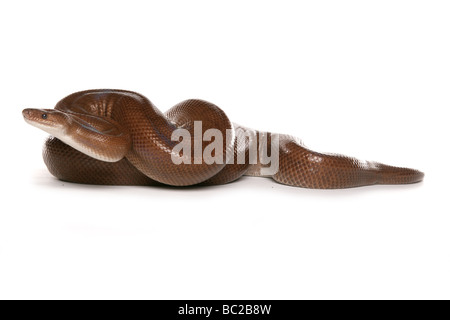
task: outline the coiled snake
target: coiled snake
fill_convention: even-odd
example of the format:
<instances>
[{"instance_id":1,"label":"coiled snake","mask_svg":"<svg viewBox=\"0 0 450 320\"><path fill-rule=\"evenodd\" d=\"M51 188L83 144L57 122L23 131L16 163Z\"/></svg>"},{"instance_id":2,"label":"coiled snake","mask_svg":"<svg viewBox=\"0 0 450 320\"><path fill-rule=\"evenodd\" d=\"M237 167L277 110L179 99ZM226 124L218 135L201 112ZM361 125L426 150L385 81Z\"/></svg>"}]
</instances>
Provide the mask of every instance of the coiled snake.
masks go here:
<instances>
[{"instance_id":1,"label":"coiled snake","mask_svg":"<svg viewBox=\"0 0 450 320\"><path fill-rule=\"evenodd\" d=\"M425 174L417 170L390 166L375 162L361 161L346 156L320 153L309 150L297 139L288 135L277 135L255 131L230 122L225 113L215 105L202 100L187 100L176 105L163 114L145 97L135 92L120 90L89 90L71 94L57 103L54 109L23 109L23 115L26 122L51 134L45 143L43 153L44 162L55 177L65 181L90 184L127 185L154 185L159 183L176 186L224 184L236 180L244 175L272 177L277 182L293 186L324 189L353 187L377 184L402 184L420 182ZM266 152L266 158L258 156ZM193 137L190 142L186 133Z\"/></svg>"}]
</instances>

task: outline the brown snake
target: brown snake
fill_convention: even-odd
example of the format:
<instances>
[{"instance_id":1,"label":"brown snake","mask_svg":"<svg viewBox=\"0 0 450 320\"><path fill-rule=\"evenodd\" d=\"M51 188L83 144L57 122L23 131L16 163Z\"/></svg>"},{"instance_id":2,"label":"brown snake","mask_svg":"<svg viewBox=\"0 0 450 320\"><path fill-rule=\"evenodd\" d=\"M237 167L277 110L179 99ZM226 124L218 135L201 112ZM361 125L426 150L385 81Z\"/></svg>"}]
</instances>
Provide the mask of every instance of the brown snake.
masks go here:
<instances>
[{"instance_id":1,"label":"brown snake","mask_svg":"<svg viewBox=\"0 0 450 320\"><path fill-rule=\"evenodd\" d=\"M375 162L361 161L346 156L320 153L309 150L297 139L288 135L263 134L232 123L221 109L211 103L201 100L187 100L176 105L163 114L146 98L138 93L121 90L88 90L69 95L57 103L54 109L23 109L23 116L28 123L51 134L44 144L43 158L50 172L59 179L77 183L119 185L154 185L159 183L176 186L224 184L236 180L244 175L259 176L269 176L279 183L300 187L325 189L354 187L377 184L403 184L420 182L425 174L413 169L394 167ZM172 139L181 127L195 138L181 151L175 152L176 147L184 139ZM257 157L252 151L262 152L263 147L271 151L272 160L277 161L276 171L263 171L271 165ZM220 135L208 136L209 128L222 135L222 141L217 140ZM204 156L207 150L214 159L223 161L210 162ZM177 159L190 160L176 164L172 159L176 152ZM201 122L200 132L196 132L196 124Z\"/></svg>"}]
</instances>

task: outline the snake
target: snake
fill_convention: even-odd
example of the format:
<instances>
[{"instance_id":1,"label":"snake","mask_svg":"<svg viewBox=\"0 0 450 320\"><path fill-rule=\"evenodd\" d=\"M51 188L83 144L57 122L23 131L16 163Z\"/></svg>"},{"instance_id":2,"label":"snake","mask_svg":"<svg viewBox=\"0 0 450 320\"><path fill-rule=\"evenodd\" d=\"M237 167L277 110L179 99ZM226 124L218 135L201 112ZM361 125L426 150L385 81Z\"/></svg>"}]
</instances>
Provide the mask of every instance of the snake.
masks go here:
<instances>
[{"instance_id":1,"label":"snake","mask_svg":"<svg viewBox=\"0 0 450 320\"><path fill-rule=\"evenodd\" d=\"M244 176L269 177L279 183L291 186L318 189L338 189L380 184L408 184L423 181L424 173L414 169L392 166L372 161L364 161L338 154L315 152L306 147L301 140L291 135L257 131L230 121L224 111L212 103L198 99L184 100L163 113L146 97L133 91L110 89L95 89L72 93L58 102L53 109L26 108L22 112L25 122L50 134L43 146L43 159L50 173L58 179L74 183L108 185L168 185L172 186L217 185L233 182ZM265 152L265 157L259 156Z\"/></svg>"}]
</instances>

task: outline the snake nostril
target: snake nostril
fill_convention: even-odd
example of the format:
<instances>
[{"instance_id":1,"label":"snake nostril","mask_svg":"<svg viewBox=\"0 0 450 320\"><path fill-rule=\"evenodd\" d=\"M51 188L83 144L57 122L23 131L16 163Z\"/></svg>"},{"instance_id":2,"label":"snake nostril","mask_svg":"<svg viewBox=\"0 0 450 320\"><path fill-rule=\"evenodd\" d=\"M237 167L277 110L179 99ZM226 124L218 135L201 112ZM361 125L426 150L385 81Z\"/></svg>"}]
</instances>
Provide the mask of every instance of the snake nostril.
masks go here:
<instances>
[{"instance_id":1,"label":"snake nostril","mask_svg":"<svg viewBox=\"0 0 450 320\"><path fill-rule=\"evenodd\" d=\"M31 115L31 110L27 108L28 109L25 109L22 111L22 115L27 118L28 117Z\"/></svg>"}]
</instances>

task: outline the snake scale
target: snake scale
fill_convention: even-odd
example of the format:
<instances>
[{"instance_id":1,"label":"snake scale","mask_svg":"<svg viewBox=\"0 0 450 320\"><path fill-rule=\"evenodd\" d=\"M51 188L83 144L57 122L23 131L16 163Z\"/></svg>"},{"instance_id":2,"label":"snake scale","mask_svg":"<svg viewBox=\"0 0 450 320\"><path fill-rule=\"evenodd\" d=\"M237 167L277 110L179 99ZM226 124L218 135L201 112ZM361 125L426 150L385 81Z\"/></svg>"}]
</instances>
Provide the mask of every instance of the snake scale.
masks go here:
<instances>
[{"instance_id":1,"label":"snake scale","mask_svg":"<svg viewBox=\"0 0 450 320\"><path fill-rule=\"evenodd\" d=\"M186 100L176 105L163 114L145 97L132 91L103 89L76 92L60 100L53 109L24 109L22 113L26 122L49 133L50 137L46 140L43 151L44 161L50 173L59 179L76 183L114 185L154 185L163 184L177 186L225 184L237 180L243 175L258 176L269 176L279 183L299 187L325 189L345 188L378 184L407 184L421 181L425 175L418 170L390 166L375 162L363 161L341 155L318 153L306 148L299 139L289 135L265 133L250 129L231 122L223 111L213 104L202 100ZM276 170L268 170L270 165L252 152L271 149L272 160L277 162ZM177 148L183 139L175 134L181 129L195 137L180 152ZM204 158L206 150L213 159L222 161L208 161ZM184 161L174 162L174 158Z\"/></svg>"}]
</instances>

